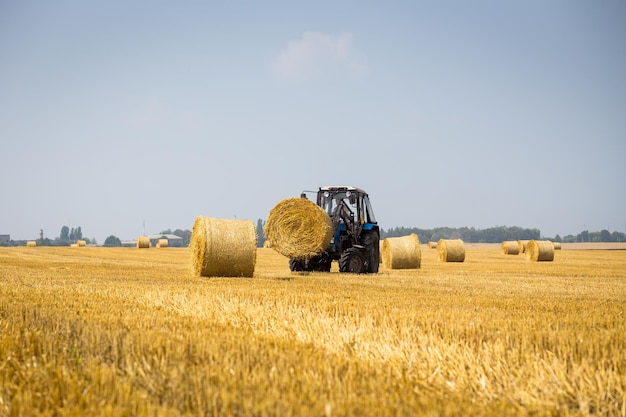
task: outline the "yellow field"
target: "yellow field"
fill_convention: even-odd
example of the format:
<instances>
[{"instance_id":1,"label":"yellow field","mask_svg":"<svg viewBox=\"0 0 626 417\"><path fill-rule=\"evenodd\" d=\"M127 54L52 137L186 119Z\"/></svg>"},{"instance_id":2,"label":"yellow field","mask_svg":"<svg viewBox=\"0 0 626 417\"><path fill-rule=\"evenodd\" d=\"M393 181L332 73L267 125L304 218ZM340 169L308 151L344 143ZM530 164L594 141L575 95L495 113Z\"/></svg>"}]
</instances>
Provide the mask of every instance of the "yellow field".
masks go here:
<instances>
[{"instance_id":1,"label":"yellow field","mask_svg":"<svg viewBox=\"0 0 626 417\"><path fill-rule=\"evenodd\" d=\"M590 250L557 250L554 262L530 263L522 256L505 256L498 247L467 247L464 263L438 263L435 250L423 246L421 270L382 270L377 276L330 273L292 274L285 259L270 249L259 249L254 278L198 278L191 276L189 249L81 248L0 248L0 416L176 416L180 415L293 416L430 416L575 415L626 416L626 251Z\"/></svg>"}]
</instances>

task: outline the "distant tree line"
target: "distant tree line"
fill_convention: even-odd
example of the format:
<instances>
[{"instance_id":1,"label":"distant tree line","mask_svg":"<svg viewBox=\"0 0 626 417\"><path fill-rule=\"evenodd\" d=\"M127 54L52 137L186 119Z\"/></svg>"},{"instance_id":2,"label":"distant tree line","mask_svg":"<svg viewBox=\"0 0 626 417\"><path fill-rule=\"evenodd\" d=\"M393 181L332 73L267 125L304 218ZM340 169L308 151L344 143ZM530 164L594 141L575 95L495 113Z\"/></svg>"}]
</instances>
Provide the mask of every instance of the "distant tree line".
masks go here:
<instances>
[{"instance_id":1,"label":"distant tree line","mask_svg":"<svg viewBox=\"0 0 626 417\"><path fill-rule=\"evenodd\" d=\"M42 230L38 239L35 239L37 246L68 246L78 240L84 240L88 244L95 244L97 243L95 238L91 238L83 237L82 228L79 226L71 229L67 226L62 226L60 233L60 235L52 239L45 237ZM11 241L11 246L16 246L25 245L27 241Z\"/></svg>"},{"instance_id":2,"label":"distant tree line","mask_svg":"<svg viewBox=\"0 0 626 417\"><path fill-rule=\"evenodd\" d=\"M441 227L430 229L399 227L385 230L381 228L381 238L406 236L412 233L416 234L421 242L437 241L441 239L461 239L465 242L470 243L499 243L506 240L536 240L541 238L540 230L516 227L497 226L485 229L479 229L464 227L459 228Z\"/></svg>"},{"instance_id":3,"label":"distant tree line","mask_svg":"<svg viewBox=\"0 0 626 417\"><path fill-rule=\"evenodd\" d=\"M557 234L554 241L559 241L567 243L582 242L626 242L626 234L621 232L614 231L612 233L605 229L594 232L590 232L586 230L576 235L568 235L561 238Z\"/></svg>"}]
</instances>

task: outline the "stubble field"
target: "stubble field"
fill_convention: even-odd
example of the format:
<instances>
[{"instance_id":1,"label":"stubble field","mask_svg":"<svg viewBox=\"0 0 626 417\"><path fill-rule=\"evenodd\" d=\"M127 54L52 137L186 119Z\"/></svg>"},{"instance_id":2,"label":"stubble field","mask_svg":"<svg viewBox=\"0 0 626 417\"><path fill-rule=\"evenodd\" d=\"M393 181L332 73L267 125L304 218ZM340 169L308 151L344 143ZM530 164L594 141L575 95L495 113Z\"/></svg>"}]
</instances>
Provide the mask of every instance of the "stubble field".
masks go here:
<instances>
[{"instance_id":1,"label":"stubble field","mask_svg":"<svg viewBox=\"0 0 626 417\"><path fill-rule=\"evenodd\" d=\"M199 278L191 276L189 249L69 248L0 248L0 416L180 416L398 416L417 415L534 416L573 415L626 416L626 250L563 250L556 253L554 262L531 263L522 256L504 256L496 246L468 247L464 263L440 263L435 252L422 246L422 267L418 270L387 270L375 275L352 275L335 272L302 274L290 273L286 259L271 249L258 249L254 278Z\"/></svg>"}]
</instances>

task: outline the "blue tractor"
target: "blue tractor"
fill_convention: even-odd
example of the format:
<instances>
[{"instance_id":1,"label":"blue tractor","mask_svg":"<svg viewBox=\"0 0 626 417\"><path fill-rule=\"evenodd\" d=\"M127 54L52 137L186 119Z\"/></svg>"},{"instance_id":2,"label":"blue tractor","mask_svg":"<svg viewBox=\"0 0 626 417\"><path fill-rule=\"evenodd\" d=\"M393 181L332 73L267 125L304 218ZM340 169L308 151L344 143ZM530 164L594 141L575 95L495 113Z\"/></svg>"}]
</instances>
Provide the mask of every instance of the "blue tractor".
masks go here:
<instances>
[{"instance_id":1,"label":"blue tractor","mask_svg":"<svg viewBox=\"0 0 626 417\"><path fill-rule=\"evenodd\" d=\"M332 220L334 228L334 234L329 246L323 253L312 258L302 259L290 259L290 270L295 271L330 271L333 259L339 262L339 272L359 273L377 273L379 269L380 257L380 248L379 244L380 232L367 193L362 189L351 186L326 186L318 189L316 203L326 211ZM316 193L313 191L305 191L301 193L301 198L307 198L307 193Z\"/></svg>"}]
</instances>

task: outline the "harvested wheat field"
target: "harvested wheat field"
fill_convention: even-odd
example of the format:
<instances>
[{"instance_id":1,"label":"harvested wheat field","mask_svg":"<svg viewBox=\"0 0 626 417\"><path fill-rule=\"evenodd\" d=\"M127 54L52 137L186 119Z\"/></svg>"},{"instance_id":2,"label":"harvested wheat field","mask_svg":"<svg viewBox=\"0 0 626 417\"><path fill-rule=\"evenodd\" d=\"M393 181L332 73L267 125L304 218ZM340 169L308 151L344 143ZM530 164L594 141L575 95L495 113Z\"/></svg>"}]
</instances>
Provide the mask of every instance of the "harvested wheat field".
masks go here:
<instances>
[{"instance_id":1,"label":"harvested wheat field","mask_svg":"<svg viewBox=\"0 0 626 417\"><path fill-rule=\"evenodd\" d=\"M390 270L382 266L379 275L357 275L331 273L290 273L286 258L269 248L258 248L253 278L206 278L193 275L190 249L171 248L165 251L138 251L131 248L0 248L0 416L199 416L460 416L626 416L626 250L570 250L564 245L551 262L527 262L524 256L504 256L499 244L480 248L468 245L463 263L437 262L437 251L422 251L421 269Z\"/></svg>"}]
</instances>

